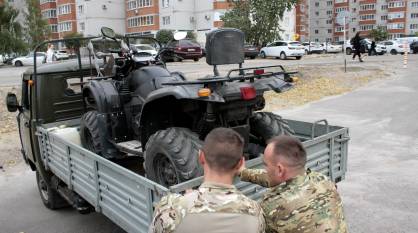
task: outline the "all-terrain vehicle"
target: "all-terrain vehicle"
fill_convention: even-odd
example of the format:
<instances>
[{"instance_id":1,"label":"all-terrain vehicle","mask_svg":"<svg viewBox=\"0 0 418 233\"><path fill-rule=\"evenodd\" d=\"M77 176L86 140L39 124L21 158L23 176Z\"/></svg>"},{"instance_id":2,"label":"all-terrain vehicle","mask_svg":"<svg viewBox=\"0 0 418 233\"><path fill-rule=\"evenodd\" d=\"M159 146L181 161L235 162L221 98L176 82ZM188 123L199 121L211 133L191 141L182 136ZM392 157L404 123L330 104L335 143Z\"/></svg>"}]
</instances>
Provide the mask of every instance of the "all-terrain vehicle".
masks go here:
<instances>
[{"instance_id":1,"label":"all-terrain vehicle","mask_svg":"<svg viewBox=\"0 0 418 233\"><path fill-rule=\"evenodd\" d=\"M270 137L282 134L292 134L292 130L281 117L269 112L258 112L265 107L264 92L271 90L282 92L292 87L290 73L285 71L282 66L269 67L241 68L244 61L244 33L236 29L219 29L207 34L206 51L206 63L214 66L214 74L197 80L188 81L182 73L176 72L171 73L158 60L162 53L171 51L162 49L153 62L146 66L136 66L133 53L129 51L123 41L120 50L111 49L105 54L94 50L94 46L89 45L95 58L107 56L109 60L103 69L97 71L100 77L90 80L83 90L83 96L89 111L82 116L80 133L83 146L106 158L112 159L129 154L144 156L144 165L147 177L161 184L168 186L202 175L202 171L197 159L198 151L203 139L213 128L220 127L234 128L245 139L246 157L255 158ZM217 65L236 64L239 68L231 70L223 76L218 72ZM112 30L105 27L102 34L108 39L117 41ZM121 54L122 66L115 66L113 54ZM270 72L265 69L280 67L280 72ZM115 71L106 74L104 70Z\"/></svg>"}]
</instances>

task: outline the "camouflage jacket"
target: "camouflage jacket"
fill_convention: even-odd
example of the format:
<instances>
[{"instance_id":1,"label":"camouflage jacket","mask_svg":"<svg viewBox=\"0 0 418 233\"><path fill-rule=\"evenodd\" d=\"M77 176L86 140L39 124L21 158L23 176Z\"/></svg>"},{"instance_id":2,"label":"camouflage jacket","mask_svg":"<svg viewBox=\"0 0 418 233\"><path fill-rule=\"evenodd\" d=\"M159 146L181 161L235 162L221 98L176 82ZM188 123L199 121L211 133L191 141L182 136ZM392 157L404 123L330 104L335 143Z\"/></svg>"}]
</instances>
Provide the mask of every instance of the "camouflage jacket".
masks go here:
<instances>
[{"instance_id":1,"label":"camouflage jacket","mask_svg":"<svg viewBox=\"0 0 418 233\"><path fill-rule=\"evenodd\" d=\"M262 210L258 203L248 198L233 186L229 185L204 182L198 189L183 195L175 194L171 194L162 198L155 208L154 217L149 230L150 233L165 233L180 232L184 233L193 232L197 232L201 233L208 232L222 232L259 233L264 232L265 226Z\"/></svg>"},{"instance_id":2,"label":"camouflage jacket","mask_svg":"<svg viewBox=\"0 0 418 233\"><path fill-rule=\"evenodd\" d=\"M342 202L333 182L329 181L327 177L317 172L312 172L308 170L305 174L296 177L288 181L271 188L266 192L260 203L265 215L266 225L266 232L271 233L338 233L347 233L348 231L343 212ZM265 187L269 187L267 175L265 170L255 169L245 169L241 174L241 180L247 181L261 185Z\"/></svg>"}]
</instances>

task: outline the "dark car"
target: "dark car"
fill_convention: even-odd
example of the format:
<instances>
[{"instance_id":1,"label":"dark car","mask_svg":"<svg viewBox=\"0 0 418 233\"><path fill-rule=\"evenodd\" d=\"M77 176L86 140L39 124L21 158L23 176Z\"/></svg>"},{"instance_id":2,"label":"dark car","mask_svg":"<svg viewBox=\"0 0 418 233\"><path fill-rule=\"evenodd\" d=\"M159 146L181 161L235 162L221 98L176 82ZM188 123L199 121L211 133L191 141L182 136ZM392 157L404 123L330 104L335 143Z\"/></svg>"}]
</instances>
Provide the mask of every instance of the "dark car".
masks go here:
<instances>
[{"instance_id":1,"label":"dark car","mask_svg":"<svg viewBox=\"0 0 418 233\"><path fill-rule=\"evenodd\" d=\"M248 44L244 46L244 49L245 57L250 57L248 58L254 59L258 56L259 52L259 50L256 46L250 45L248 45Z\"/></svg>"},{"instance_id":2,"label":"dark car","mask_svg":"<svg viewBox=\"0 0 418 233\"><path fill-rule=\"evenodd\" d=\"M413 52L414 54L418 53L418 41L414 41L416 42L411 43L410 48L412 53Z\"/></svg>"},{"instance_id":3,"label":"dark car","mask_svg":"<svg viewBox=\"0 0 418 233\"><path fill-rule=\"evenodd\" d=\"M199 60L202 56L202 50L200 45L199 44L187 39L182 39L184 40L174 41L170 42L167 46L169 48L173 49L175 56L166 56L165 55L164 60L168 61L169 60L177 61L181 61L185 59L191 59L195 61L199 61Z\"/></svg>"}]
</instances>

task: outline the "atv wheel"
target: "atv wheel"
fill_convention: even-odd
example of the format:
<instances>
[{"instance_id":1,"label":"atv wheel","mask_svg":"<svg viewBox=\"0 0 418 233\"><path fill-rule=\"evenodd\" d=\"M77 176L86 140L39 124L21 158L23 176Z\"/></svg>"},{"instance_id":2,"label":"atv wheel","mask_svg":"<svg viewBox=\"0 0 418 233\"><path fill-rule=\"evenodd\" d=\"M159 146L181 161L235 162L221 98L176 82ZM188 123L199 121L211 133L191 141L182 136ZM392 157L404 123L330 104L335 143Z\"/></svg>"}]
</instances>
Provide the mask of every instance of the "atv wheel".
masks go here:
<instances>
[{"instance_id":1,"label":"atv wheel","mask_svg":"<svg viewBox=\"0 0 418 233\"><path fill-rule=\"evenodd\" d=\"M36 171L36 177L38 189L43 203L48 209L54 210L65 207L69 206L69 204L65 199L61 197L59 193L51 187L51 186L42 176L39 172L40 171Z\"/></svg>"},{"instance_id":2,"label":"atv wheel","mask_svg":"<svg viewBox=\"0 0 418 233\"><path fill-rule=\"evenodd\" d=\"M276 136L282 135L286 135L293 136L295 133L289 126L287 122L280 116L274 114L270 112L256 112L250 120L251 134L252 134L262 140L266 145L268 140Z\"/></svg>"},{"instance_id":3,"label":"atv wheel","mask_svg":"<svg viewBox=\"0 0 418 233\"><path fill-rule=\"evenodd\" d=\"M202 145L202 141L200 141L197 135L188 129L182 128L168 128L168 129L158 131L150 137L146 145L145 156L145 170L148 178L164 186L168 187L179 183L202 175L203 171L198 161L198 152Z\"/></svg>"},{"instance_id":4,"label":"atv wheel","mask_svg":"<svg viewBox=\"0 0 418 233\"><path fill-rule=\"evenodd\" d=\"M97 120L98 115L98 111L89 111L82 116L80 126L80 137L82 145L87 149L95 153L100 155L102 151L101 138L100 132Z\"/></svg>"}]
</instances>

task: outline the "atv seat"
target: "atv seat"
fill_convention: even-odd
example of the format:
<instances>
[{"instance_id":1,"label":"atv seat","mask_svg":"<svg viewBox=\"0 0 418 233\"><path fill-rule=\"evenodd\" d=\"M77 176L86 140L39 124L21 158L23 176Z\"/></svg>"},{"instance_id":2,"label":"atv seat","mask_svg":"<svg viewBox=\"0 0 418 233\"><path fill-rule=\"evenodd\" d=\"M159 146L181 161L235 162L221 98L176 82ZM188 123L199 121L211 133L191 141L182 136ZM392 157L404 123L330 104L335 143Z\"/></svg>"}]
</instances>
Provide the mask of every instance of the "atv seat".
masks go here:
<instances>
[{"instance_id":1,"label":"atv seat","mask_svg":"<svg viewBox=\"0 0 418 233\"><path fill-rule=\"evenodd\" d=\"M223 28L214 30L207 34L206 39L206 43L205 47L206 51L206 60L207 64L214 66L214 75L219 77L219 73L217 69L217 65L239 64L240 69L244 60L244 34L241 30L229 28Z\"/></svg>"}]
</instances>

